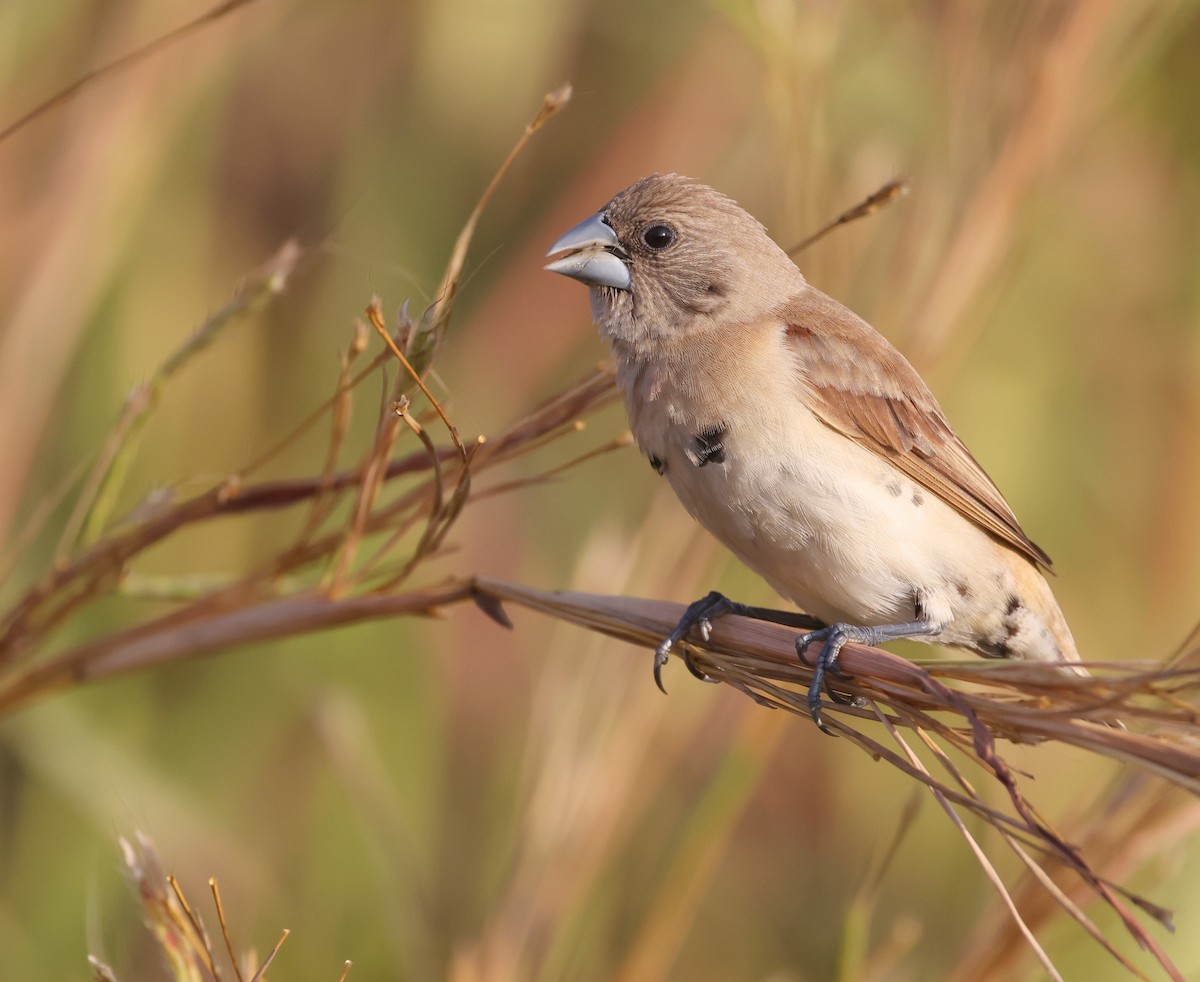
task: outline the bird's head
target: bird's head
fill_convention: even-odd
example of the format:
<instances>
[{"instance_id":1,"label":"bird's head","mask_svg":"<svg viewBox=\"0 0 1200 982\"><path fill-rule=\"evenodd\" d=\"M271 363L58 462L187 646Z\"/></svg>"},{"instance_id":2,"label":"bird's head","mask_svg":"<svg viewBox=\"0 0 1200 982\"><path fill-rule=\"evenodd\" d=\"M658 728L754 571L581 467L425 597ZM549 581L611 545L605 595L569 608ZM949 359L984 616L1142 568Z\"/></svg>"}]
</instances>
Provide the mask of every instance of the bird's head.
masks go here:
<instances>
[{"instance_id":1,"label":"bird's head","mask_svg":"<svg viewBox=\"0 0 1200 982\"><path fill-rule=\"evenodd\" d=\"M732 200L704 184L676 174L654 175L641 179L616 195L605 207L564 234L546 254L556 258L544 268L577 279L590 287L593 316L604 335L633 344L654 344L732 323L745 323L773 312L782 300L789 299L805 281L789 258L770 238L761 224Z\"/></svg>"}]
</instances>

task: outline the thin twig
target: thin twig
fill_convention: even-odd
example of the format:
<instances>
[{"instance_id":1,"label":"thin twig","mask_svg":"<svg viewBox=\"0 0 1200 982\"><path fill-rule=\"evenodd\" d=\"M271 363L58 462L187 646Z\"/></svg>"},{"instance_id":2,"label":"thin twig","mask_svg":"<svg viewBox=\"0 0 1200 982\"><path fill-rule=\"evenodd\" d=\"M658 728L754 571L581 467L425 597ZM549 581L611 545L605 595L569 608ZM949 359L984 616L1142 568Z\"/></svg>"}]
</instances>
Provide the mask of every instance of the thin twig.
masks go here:
<instances>
[{"instance_id":1,"label":"thin twig","mask_svg":"<svg viewBox=\"0 0 1200 982\"><path fill-rule=\"evenodd\" d=\"M124 407L82 489L60 536L56 552L57 562L62 563L76 544L82 529L84 545L95 543L115 512L117 500L133 462L138 438L171 379L199 353L209 346L225 328L260 309L270 299L282 293L304 254L295 240L288 240L275 255L238 288L228 302L207 318L162 362L147 381L137 386L127 397Z\"/></svg>"},{"instance_id":2,"label":"thin twig","mask_svg":"<svg viewBox=\"0 0 1200 982\"><path fill-rule=\"evenodd\" d=\"M193 948L204 957L208 970L213 974L215 981L220 982L221 972L212 951L210 941L202 922L190 906L182 889L176 877L169 874L167 881L186 919L186 923L194 938Z\"/></svg>"},{"instance_id":3,"label":"thin twig","mask_svg":"<svg viewBox=\"0 0 1200 982\"><path fill-rule=\"evenodd\" d=\"M908 192L907 183L903 180L893 180L885 184L862 201L850 208L787 251L788 255L793 258L839 227L846 224L874 214Z\"/></svg>"},{"instance_id":4,"label":"thin twig","mask_svg":"<svg viewBox=\"0 0 1200 982\"><path fill-rule=\"evenodd\" d=\"M459 234L433 302L426 312L418 328L409 339L408 352L423 375L431 360L447 329L466 257L480 219L488 203L510 168L536 132L570 101L573 89L568 82L545 96L539 109L500 166L480 197Z\"/></svg>"},{"instance_id":5,"label":"thin twig","mask_svg":"<svg viewBox=\"0 0 1200 982\"><path fill-rule=\"evenodd\" d=\"M368 336L365 325L358 322L352 343L342 355L335 392L330 405L330 434L320 483L331 490L341 452L349 429L353 405L350 369L355 359L365 350ZM297 543L304 543L312 537L332 512L339 497L336 493L318 493L313 499L300 532L297 537Z\"/></svg>"},{"instance_id":6,"label":"thin twig","mask_svg":"<svg viewBox=\"0 0 1200 982\"><path fill-rule=\"evenodd\" d=\"M89 72L32 109L0 131L0 143L33 121L67 102L86 87L102 79L126 69L181 40L197 30L255 1L253 0L225 0L212 8L182 25L139 48L107 64Z\"/></svg>"},{"instance_id":7,"label":"thin twig","mask_svg":"<svg viewBox=\"0 0 1200 982\"><path fill-rule=\"evenodd\" d=\"M229 932L218 884L215 877L210 877L208 883L216 911L221 934L235 974L239 982L244 982L233 943Z\"/></svg>"},{"instance_id":8,"label":"thin twig","mask_svg":"<svg viewBox=\"0 0 1200 982\"><path fill-rule=\"evenodd\" d=\"M371 521L376 498L385 481L387 461L393 447L401 432L401 420L385 405L381 405L376 430L376 438L360 467L362 477L358 484L358 492L349 522L336 549L331 573L326 582L326 588L337 594L347 590L349 574L359 547ZM386 402L386 388L381 394L381 401Z\"/></svg>"},{"instance_id":9,"label":"thin twig","mask_svg":"<svg viewBox=\"0 0 1200 982\"><path fill-rule=\"evenodd\" d=\"M280 937L261 965L254 974L249 982L263 982L266 972L270 965L274 960L284 943L290 935L290 931L284 928Z\"/></svg>"},{"instance_id":10,"label":"thin twig","mask_svg":"<svg viewBox=\"0 0 1200 982\"><path fill-rule=\"evenodd\" d=\"M428 615L445 605L472 599L472 584L459 581L398 595L372 595L336 598L313 592L280 599L253 598L233 610L223 611L201 603L127 630L85 643L4 681L0 688L0 715L32 699L71 685L113 677L159 664L189 659L249 642L288 637L365 621L407 615Z\"/></svg>"},{"instance_id":11,"label":"thin twig","mask_svg":"<svg viewBox=\"0 0 1200 982\"><path fill-rule=\"evenodd\" d=\"M1036 958L1050 976L1058 982L1063 982L1062 977L1045 951L1023 920L1002 880L992 863L943 794L938 789L933 782L926 786L967 844L987 878L992 884ZM914 767L931 777L920 759L896 729L889 718L876 707L876 715Z\"/></svg>"},{"instance_id":12,"label":"thin twig","mask_svg":"<svg viewBox=\"0 0 1200 982\"><path fill-rule=\"evenodd\" d=\"M430 391L422 378L388 332L383 323L379 299L375 298L365 311L369 320L394 355L440 417L464 463L466 459L466 451L456 429L437 400Z\"/></svg>"}]
</instances>

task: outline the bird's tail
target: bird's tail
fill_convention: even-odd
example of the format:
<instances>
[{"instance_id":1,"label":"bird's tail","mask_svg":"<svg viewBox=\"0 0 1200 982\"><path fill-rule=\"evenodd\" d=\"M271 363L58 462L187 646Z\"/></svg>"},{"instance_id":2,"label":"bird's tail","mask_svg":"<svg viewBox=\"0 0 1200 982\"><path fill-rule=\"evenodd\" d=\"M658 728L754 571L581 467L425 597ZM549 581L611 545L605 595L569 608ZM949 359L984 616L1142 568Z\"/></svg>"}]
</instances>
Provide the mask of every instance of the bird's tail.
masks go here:
<instances>
[{"instance_id":1,"label":"bird's tail","mask_svg":"<svg viewBox=\"0 0 1200 982\"><path fill-rule=\"evenodd\" d=\"M1044 630L1036 632L1037 640L1032 640L1016 655L1030 660L1051 662L1058 661L1078 663L1081 659L1072 634L1065 618L1046 580L1039 571L1030 567L1027 582L1023 584L1026 601L1035 619ZM1084 676L1088 674L1083 666L1076 664L1073 669Z\"/></svg>"}]
</instances>

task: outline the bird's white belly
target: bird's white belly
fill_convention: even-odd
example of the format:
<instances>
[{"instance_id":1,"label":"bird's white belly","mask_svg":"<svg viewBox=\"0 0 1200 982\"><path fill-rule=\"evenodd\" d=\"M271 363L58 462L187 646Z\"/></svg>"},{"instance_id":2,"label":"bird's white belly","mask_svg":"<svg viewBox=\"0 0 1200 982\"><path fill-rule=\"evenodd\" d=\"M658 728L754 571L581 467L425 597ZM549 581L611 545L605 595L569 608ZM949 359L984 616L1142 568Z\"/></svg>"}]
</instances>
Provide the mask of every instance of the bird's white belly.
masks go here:
<instances>
[{"instance_id":1,"label":"bird's white belly","mask_svg":"<svg viewBox=\"0 0 1200 982\"><path fill-rule=\"evenodd\" d=\"M991 554L986 537L944 503L879 457L833 431L806 410L791 413L785 424L764 413L756 416L754 428L731 429L724 435L721 459L699 463L694 436L701 423L675 405L671 411L643 416L635 435L648 454L662 456L664 473L686 509L749 567L765 578L780 594L828 623L891 624L926 618L947 625L955 617L956 587Z\"/></svg>"},{"instance_id":2,"label":"bird's white belly","mask_svg":"<svg viewBox=\"0 0 1200 982\"><path fill-rule=\"evenodd\" d=\"M747 458L738 452L736 435L731 434L725 462L713 468L676 468L667 474L685 507L739 557L783 595L827 622L894 623L915 619L912 579L902 567L921 560L913 552L925 552L916 541L917 509L910 501L914 488L901 486L902 496L886 491L886 476L881 467L846 467L835 458L847 456L812 439L809 446L781 448L770 458Z\"/></svg>"}]
</instances>

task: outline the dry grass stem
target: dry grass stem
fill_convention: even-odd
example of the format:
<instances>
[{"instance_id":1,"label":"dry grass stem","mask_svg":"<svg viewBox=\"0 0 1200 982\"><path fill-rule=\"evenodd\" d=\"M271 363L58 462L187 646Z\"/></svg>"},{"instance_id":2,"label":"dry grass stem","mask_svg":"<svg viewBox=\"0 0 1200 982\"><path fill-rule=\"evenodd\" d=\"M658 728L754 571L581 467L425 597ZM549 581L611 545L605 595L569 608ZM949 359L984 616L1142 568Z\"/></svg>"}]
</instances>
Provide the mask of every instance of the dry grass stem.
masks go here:
<instances>
[{"instance_id":1,"label":"dry grass stem","mask_svg":"<svg viewBox=\"0 0 1200 982\"><path fill-rule=\"evenodd\" d=\"M1096 872L1080 850L1040 817L1021 791L1017 775L999 753L998 740L1033 744L1053 740L1138 768L1196 794L1200 787L1200 741L1196 740L1196 711L1189 700L1200 682L1200 669L1191 666L1156 670L1139 664L1091 666L1096 674L1087 679L1051 666L1025 663L916 663L878 649L847 645L840 664L849 678L831 683L840 694L864 699L869 709L829 702L824 707L830 729L926 786L946 810L962 809L986 821L1026 860L1043 867L1034 878L1065 911L1133 973L1137 971L1082 913L1077 901L1061 890L1045 870L1060 867L1072 871L1085 891L1114 910L1138 945L1148 950L1173 978L1182 978L1158 943L1147 933L1125 900L1170 928L1169 915L1157 905L1117 888ZM730 616L715 623L709 640L689 643L691 662L711 679L729 684L761 704L807 717L806 694L812 671L795 656L794 633L781 626ZM495 603L513 603L650 649L676 625L684 607L666 602L566 592L548 592L478 578L473 589ZM990 806L950 759L949 748L1003 789L1008 808ZM900 727L915 731L931 755L951 774L951 785L935 777L899 736ZM855 724L873 718L881 721L903 750L899 755ZM996 882L987 859L977 852L988 876ZM1018 918L1018 930L1029 940L1029 928ZM1006 904L1016 913L1012 897L1003 889Z\"/></svg>"},{"instance_id":2,"label":"dry grass stem","mask_svg":"<svg viewBox=\"0 0 1200 982\"><path fill-rule=\"evenodd\" d=\"M284 929L276 943L258 968L251 977L249 982L263 982L267 970L273 962L287 939L291 933L288 929ZM339 979L344 979L346 976L346 969L340 974Z\"/></svg>"},{"instance_id":3,"label":"dry grass stem","mask_svg":"<svg viewBox=\"0 0 1200 982\"><path fill-rule=\"evenodd\" d=\"M76 501L56 550L58 561L63 562L75 546L82 525L84 546L94 543L111 522L137 449L137 439L171 380L215 341L226 328L257 313L285 289L304 255L297 241L288 240L272 258L238 287L231 299L199 325L159 367L147 381L137 386L127 398L120 416Z\"/></svg>"},{"instance_id":4,"label":"dry grass stem","mask_svg":"<svg viewBox=\"0 0 1200 982\"><path fill-rule=\"evenodd\" d=\"M164 387L234 321L259 310L288 286L303 253L290 242L209 318L130 396L59 534L56 558L38 578L19 592L0 616L0 712L63 686L250 641L400 613L425 613L469 594L466 587L421 587L407 593L398 592L422 564L440 554L446 537L471 498L471 476L582 430L582 419L612 398L612 372L600 369L488 441L480 437L466 445L422 378L431 366L432 348L419 348L423 331L442 331L480 212L522 146L570 98L567 86L548 96L487 189L459 238L443 279L443 299L416 325L403 310L394 332L385 329L379 299L373 299L365 315L388 347L355 375L350 368L367 346L367 328L360 322L340 363L333 395L262 457L189 499L178 500L170 493L155 494L118 521L112 516L137 444L135 437L150 419ZM247 574L207 580L184 576L175 583L177 598L194 594L176 609L51 654L46 651L55 634L104 599L119 593L143 554L186 529L216 519L298 507L308 508L297 534ZM329 421L328 445L319 475L252 483L250 476L323 418ZM355 465L342 464L356 391L394 358L404 370L382 394L372 441ZM444 424L452 446L438 446L411 405L413 397L426 399L429 415ZM553 465L527 479L498 482L489 494L514 491L560 472L571 463ZM614 442L574 456L579 462L620 445ZM405 439L416 442L416 449L397 452ZM368 539L373 549L365 561L359 558Z\"/></svg>"},{"instance_id":5,"label":"dry grass stem","mask_svg":"<svg viewBox=\"0 0 1200 982\"><path fill-rule=\"evenodd\" d=\"M456 241L434 301L427 310L418 329L410 335L407 346L413 362L422 374L431 362L447 330L469 247L483 212L508 171L533 136L555 115L569 103L572 95L572 86L566 83L547 94L533 119L529 122L485 189L463 227Z\"/></svg>"},{"instance_id":6,"label":"dry grass stem","mask_svg":"<svg viewBox=\"0 0 1200 982\"><path fill-rule=\"evenodd\" d=\"M158 854L151 839L139 831L132 842L121 837L120 842L126 874L141 900L146 923L167 965L171 978L179 982L222 982L225 975L222 959L215 952L201 917L189 902L177 878L164 873ZM238 955L232 940L217 880L209 879L209 886L228 963L237 982L261 982L290 933L285 929L261 965L252 953ZM89 956L94 977L105 982L119 982L116 973L96 956ZM351 964L347 961L338 982L346 979Z\"/></svg>"},{"instance_id":7,"label":"dry grass stem","mask_svg":"<svg viewBox=\"0 0 1200 982\"><path fill-rule=\"evenodd\" d=\"M912 767L924 776L929 790L956 830L964 840L989 881L993 885L1025 943L1051 978L1062 982L1062 977L1056 969L1047 954L1021 916L995 867L945 795L941 791L921 760L899 733L890 719L873 703L876 716L891 736L900 746ZM958 780L965 790L972 791L965 781ZM959 777L955 769L954 776ZM922 731L917 733L924 736Z\"/></svg>"},{"instance_id":8,"label":"dry grass stem","mask_svg":"<svg viewBox=\"0 0 1200 982\"><path fill-rule=\"evenodd\" d=\"M893 180L885 184L862 201L847 210L788 250L788 255L794 258L833 231L844 225L872 215L908 192L907 182L900 180Z\"/></svg>"},{"instance_id":9,"label":"dry grass stem","mask_svg":"<svg viewBox=\"0 0 1200 982\"><path fill-rule=\"evenodd\" d=\"M224 0L182 25L137 49L87 73L0 130L0 144L31 122L59 108L92 84L129 68L191 35L195 32L250 4L256 0Z\"/></svg>"}]
</instances>

